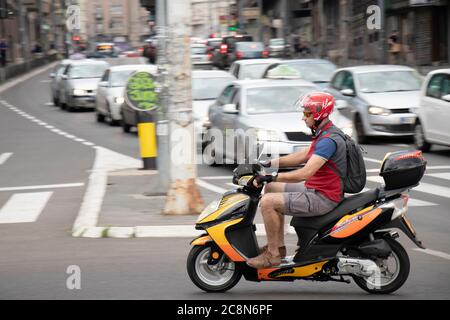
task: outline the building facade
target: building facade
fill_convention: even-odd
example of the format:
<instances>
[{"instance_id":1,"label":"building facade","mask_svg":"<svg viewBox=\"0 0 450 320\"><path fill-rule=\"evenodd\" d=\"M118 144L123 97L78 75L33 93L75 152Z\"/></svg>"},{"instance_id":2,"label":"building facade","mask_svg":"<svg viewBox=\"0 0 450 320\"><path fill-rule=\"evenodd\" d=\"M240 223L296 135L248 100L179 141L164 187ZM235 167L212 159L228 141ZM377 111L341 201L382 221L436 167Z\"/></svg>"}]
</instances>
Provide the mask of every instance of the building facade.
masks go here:
<instances>
[{"instance_id":1,"label":"building facade","mask_svg":"<svg viewBox=\"0 0 450 320\"><path fill-rule=\"evenodd\" d=\"M82 39L88 42L92 45L97 42L109 41L126 42L133 47L137 47L142 44L143 39L150 34L149 19L149 14L147 10L142 7L139 0L79 0L81 9L81 26L80 35Z\"/></svg>"}]
</instances>

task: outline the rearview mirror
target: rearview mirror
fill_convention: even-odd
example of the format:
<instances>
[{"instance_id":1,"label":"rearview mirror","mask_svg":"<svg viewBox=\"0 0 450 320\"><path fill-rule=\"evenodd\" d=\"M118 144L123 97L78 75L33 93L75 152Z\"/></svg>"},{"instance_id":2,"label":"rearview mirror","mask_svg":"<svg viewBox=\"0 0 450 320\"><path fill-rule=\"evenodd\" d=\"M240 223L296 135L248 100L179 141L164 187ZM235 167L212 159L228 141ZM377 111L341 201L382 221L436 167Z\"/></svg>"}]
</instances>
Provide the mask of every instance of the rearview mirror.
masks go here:
<instances>
[{"instance_id":1,"label":"rearview mirror","mask_svg":"<svg viewBox=\"0 0 450 320\"><path fill-rule=\"evenodd\" d=\"M223 106L223 111L224 113L233 114L238 114L238 112L237 108L235 104L227 104Z\"/></svg>"},{"instance_id":2,"label":"rearview mirror","mask_svg":"<svg viewBox=\"0 0 450 320\"><path fill-rule=\"evenodd\" d=\"M53 79L54 78L56 77L56 74L54 73L52 73L48 76Z\"/></svg>"},{"instance_id":3,"label":"rearview mirror","mask_svg":"<svg viewBox=\"0 0 450 320\"><path fill-rule=\"evenodd\" d=\"M449 102L450 102L450 94L449 94L442 96L442 100Z\"/></svg>"},{"instance_id":4,"label":"rearview mirror","mask_svg":"<svg viewBox=\"0 0 450 320\"><path fill-rule=\"evenodd\" d=\"M63 80L67 80L69 78L68 75L62 75L61 78Z\"/></svg>"},{"instance_id":5,"label":"rearview mirror","mask_svg":"<svg viewBox=\"0 0 450 320\"><path fill-rule=\"evenodd\" d=\"M344 89L340 91L342 95L343 94L345 96L355 96L355 94L354 90L350 89Z\"/></svg>"},{"instance_id":6,"label":"rearview mirror","mask_svg":"<svg viewBox=\"0 0 450 320\"><path fill-rule=\"evenodd\" d=\"M99 87L108 87L109 85L110 84L106 81L102 81L100 82L99 83Z\"/></svg>"}]
</instances>

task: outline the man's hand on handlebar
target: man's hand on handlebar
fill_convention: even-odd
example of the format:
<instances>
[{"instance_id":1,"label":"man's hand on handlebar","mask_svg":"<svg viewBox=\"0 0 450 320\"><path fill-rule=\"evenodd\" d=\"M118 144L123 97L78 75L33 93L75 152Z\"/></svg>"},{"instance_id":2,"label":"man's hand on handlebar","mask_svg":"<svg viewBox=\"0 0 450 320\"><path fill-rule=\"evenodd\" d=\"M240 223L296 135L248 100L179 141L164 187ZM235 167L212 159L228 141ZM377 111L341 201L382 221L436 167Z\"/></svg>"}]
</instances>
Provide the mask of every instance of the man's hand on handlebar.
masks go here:
<instances>
[{"instance_id":1,"label":"man's hand on handlebar","mask_svg":"<svg viewBox=\"0 0 450 320\"><path fill-rule=\"evenodd\" d=\"M257 188L259 188L268 183L276 181L278 175L275 171L272 175L259 175L255 177L253 181L253 185Z\"/></svg>"}]
</instances>

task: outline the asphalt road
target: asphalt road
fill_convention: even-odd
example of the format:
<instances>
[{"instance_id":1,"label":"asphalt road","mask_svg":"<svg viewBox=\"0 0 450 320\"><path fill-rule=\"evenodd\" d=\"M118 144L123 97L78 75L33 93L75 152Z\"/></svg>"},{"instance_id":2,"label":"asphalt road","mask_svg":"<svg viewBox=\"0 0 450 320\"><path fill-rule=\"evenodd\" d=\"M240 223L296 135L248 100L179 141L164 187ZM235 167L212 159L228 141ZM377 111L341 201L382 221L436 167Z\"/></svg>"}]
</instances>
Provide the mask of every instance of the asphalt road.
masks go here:
<instances>
[{"instance_id":1,"label":"asphalt road","mask_svg":"<svg viewBox=\"0 0 450 320\"><path fill-rule=\"evenodd\" d=\"M92 143L135 158L139 158L138 140L135 134L123 134L120 128L96 123L94 112L67 112L51 106L47 71L0 94L0 213L5 212L5 204L14 197L14 203L33 215L33 209L29 204L34 201L44 207L35 221L19 223L0 223L0 299L191 299L195 300L222 299L387 299L450 299L449 200L450 152L449 148L437 148L426 156L428 164L427 176L421 181L427 184L422 191L412 191L411 196L417 205L410 207L409 216L426 247L434 251L427 253L416 251L413 243L402 235L400 240L410 254L411 268L409 279L401 289L388 297L368 295L354 284L297 282L291 283L250 283L243 280L229 292L222 294L206 294L193 285L187 275L185 266L191 238L101 239L71 238L70 232L83 198L95 155ZM380 166L375 160L382 160L386 152L412 147L409 140L377 140L366 146L367 169L375 169ZM231 176L232 166L213 168L200 164L197 172L200 177ZM68 290L68 266L80 266L81 276L81 289ZM229 188L227 179L208 181L222 188ZM287 241L289 251L295 249L296 237L288 236ZM79 138L80 142L49 130L53 129ZM27 118L11 109L15 107L26 113ZM31 116L43 121L45 125L31 121ZM376 187L377 183L369 180L368 187ZM31 192L36 197L27 198ZM372 172L370 176L375 177L378 173ZM31 190L29 186L41 186Z\"/></svg>"}]
</instances>

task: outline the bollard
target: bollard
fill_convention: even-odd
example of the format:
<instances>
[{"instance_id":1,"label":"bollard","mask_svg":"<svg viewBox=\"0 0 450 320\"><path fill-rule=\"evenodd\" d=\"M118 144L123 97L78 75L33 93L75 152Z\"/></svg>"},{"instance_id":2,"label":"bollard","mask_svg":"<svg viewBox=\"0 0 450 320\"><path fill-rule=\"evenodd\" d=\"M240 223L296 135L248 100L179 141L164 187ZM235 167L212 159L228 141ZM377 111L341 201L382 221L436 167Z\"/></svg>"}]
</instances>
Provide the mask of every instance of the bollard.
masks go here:
<instances>
[{"instance_id":1,"label":"bollard","mask_svg":"<svg viewBox=\"0 0 450 320\"><path fill-rule=\"evenodd\" d=\"M140 151L141 157L143 161L143 170L150 170L157 169L157 158L158 154L157 149L156 123L155 123L151 114L145 113L139 113L139 122L137 126L140 147Z\"/></svg>"}]
</instances>

